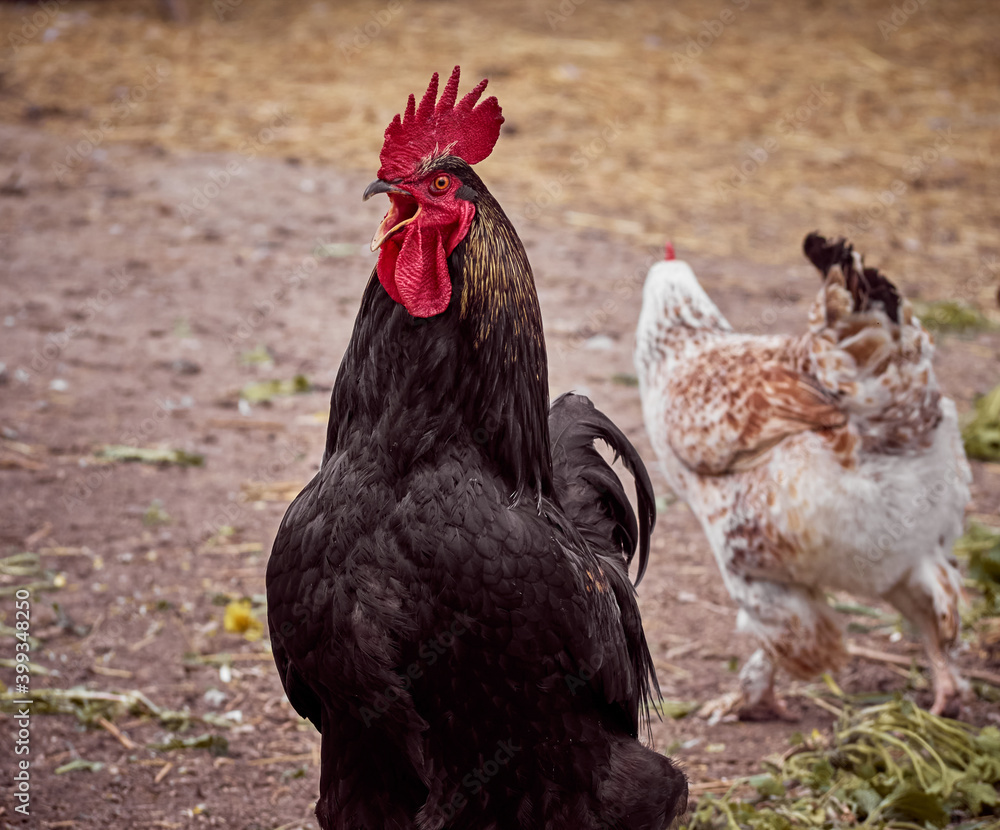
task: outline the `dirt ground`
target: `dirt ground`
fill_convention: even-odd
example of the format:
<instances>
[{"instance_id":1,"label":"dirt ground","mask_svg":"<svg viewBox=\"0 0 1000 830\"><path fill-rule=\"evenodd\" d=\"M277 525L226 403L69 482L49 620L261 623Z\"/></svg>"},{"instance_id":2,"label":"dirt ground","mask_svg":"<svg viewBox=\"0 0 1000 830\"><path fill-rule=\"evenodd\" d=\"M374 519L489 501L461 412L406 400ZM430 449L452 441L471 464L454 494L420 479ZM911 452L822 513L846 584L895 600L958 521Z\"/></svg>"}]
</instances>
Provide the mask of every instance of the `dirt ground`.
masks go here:
<instances>
[{"instance_id":1,"label":"dirt ground","mask_svg":"<svg viewBox=\"0 0 1000 830\"><path fill-rule=\"evenodd\" d=\"M72 714L31 716L31 820L23 820L0 795L0 826L54 828L314 827L319 738L286 703L265 642L222 630L226 603L245 597L263 620L264 565L280 516L321 457L329 394L374 257L367 246L385 205L359 200L376 167L383 126L433 70L467 65L467 83L489 73L509 121L481 175L516 220L535 272L546 327L552 395L576 388L613 417L649 461L658 493L667 495L643 428L630 354L645 273L669 235L734 325L761 331L800 331L817 282L799 247L808 230L852 231L860 248L908 293L928 299L958 296L997 320L999 14L988 3L925 4L894 18L892 4L720 2L714 16L695 4L499 3L475 12L447 2L274 4L221 0L190 7L187 22L164 21L155 3L67 3L0 6L0 11L0 274L0 559L30 552L0 571L0 658L13 658L14 590L31 584L32 687L141 695L186 727L175 733L140 705L85 726ZM731 688L754 644L733 635L735 612L693 516L678 502L662 511L639 601L665 699L703 701ZM760 757L786 749L791 732L827 729L833 717L801 694L822 684L787 684L798 724L707 724L693 717L654 723L654 744L680 761L698 790L755 770ZM962 413L1000 378L1000 331L939 337L938 376ZM856 658L836 679L848 693L904 691L926 705L931 697L921 674ZM889 612L884 619L852 616L852 642L919 659L920 647ZM98 456L102 446L168 447L204 457L202 466L119 463ZM1000 524L1000 466L976 462L970 514ZM311 392L240 405L239 390L251 382L307 376ZM15 719L0 713L0 789L12 787ZM963 667L999 671L1000 660L971 636L960 657ZM996 701L975 700L966 714L976 724L998 721ZM154 748L204 734L225 737L200 747ZM272 356L266 363L245 360L260 345Z\"/></svg>"}]
</instances>

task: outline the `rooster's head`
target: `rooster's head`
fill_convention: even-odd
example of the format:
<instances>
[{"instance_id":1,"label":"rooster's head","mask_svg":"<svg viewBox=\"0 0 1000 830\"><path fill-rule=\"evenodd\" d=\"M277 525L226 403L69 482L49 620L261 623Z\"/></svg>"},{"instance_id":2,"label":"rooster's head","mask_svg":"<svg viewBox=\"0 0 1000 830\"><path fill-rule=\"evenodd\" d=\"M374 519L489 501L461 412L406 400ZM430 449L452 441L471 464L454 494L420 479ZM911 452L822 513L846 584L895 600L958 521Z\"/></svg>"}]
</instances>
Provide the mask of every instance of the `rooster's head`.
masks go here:
<instances>
[{"instance_id":1,"label":"rooster's head","mask_svg":"<svg viewBox=\"0 0 1000 830\"><path fill-rule=\"evenodd\" d=\"M488 82L484 79L456 105L460 69L456 66L438 101L438 76L436 72L418 107L411 93L403 116L396 115L386 130L378 178L364 191L365 200L378 193L388 194L391 204L372 241L372 251L379 250L377 274L388 295L415 317L429 317L442 313L449 305L453 289L446 259L467 234L475 216L477 192L461 179L463 171L487 157L495 146L503 119L496 97L478 102Z\"/></svg>"}]
</instances>

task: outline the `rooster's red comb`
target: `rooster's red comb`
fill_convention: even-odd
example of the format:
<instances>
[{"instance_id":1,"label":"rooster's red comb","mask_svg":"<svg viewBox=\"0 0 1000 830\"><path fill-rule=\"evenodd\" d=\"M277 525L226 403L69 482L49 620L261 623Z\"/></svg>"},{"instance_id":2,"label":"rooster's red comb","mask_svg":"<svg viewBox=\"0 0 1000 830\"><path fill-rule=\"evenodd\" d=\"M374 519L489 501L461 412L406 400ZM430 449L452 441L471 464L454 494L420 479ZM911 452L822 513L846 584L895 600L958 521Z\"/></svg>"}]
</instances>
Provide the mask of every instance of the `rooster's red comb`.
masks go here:
<instances>
[{"instance_id":1,"label":"rooster's red comb","mask_svg":"<svg viewBox=\"0 0 1000 830\"><path fill-rule=\"evenodd\" d=\"M377 177L389 180L410 176L424 159L445 153L459 157L471 165L483 160L490 154L498 138L503 119L500 106L494 96L478 102L488 82L484 79L456 105L461 67L455 66L440 98L436 103L439 77L435 72L425 94L417 107L414 95L410 94L404 116L396 115L385 131L385 139L380 155L381 166Z\"/></svg>"}]
</instances>

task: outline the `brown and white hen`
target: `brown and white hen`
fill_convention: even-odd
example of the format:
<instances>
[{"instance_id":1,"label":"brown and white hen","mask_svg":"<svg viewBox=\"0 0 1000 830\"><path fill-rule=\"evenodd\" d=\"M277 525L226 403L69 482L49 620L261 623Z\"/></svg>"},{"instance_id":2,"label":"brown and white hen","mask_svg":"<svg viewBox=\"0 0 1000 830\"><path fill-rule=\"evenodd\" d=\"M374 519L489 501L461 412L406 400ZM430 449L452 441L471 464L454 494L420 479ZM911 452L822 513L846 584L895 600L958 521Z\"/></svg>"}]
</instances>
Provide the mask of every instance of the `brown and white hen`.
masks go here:
<instances>
[{"instance_id":1,"label":"brown and white hen","mask_svg":"<svg viewBox=\"0 0 1000 830\"><path fill-rule=\"evenodd\" d=\"M960 630L958 607L962 581L950 548L962 527L971 476L961 443L954 402L941 394L932 366L933 341L890 281L862 261L849 244L809 234L803 249L824 277L803 336L737 334L699 284L688 264L670 258L653 266L646 280L635 355L646 425L671 487L685 500L705 531L729 593L739 606L738 627L758 637L761 645L740 671L740 691L707 707L717 718L735 710L745 717L785 715L784 705L773 693L777 666L804 680L842 665L846 656L841 628L823 593L827 589L886 599L921 632L932 665L935 693L932 712L957 714L964 685L949 654Z\"/></svg>"}]
</instances>

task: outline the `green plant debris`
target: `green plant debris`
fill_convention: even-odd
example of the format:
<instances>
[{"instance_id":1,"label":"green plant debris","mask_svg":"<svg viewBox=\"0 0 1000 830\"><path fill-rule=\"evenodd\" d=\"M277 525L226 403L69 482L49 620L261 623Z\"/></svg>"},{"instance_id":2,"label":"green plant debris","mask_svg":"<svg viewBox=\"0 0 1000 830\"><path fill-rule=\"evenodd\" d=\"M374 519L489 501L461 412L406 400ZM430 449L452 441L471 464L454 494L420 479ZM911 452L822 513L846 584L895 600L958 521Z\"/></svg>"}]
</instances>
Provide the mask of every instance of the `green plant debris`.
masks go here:
<instances>
[{"instance_id":1,"label":"green plant debris","mask_svg":"<svg viewBox=\"0 0 1000 830\"><path fill-rule=\"evenodd\" d=\"M697 709L700 705L698 701L688 701L667 699L657 703L654 708L661 714L675 720L683 719Z\"/></svg>"},{"instance_id":2,"label":"green plant debris","mask_svg":"<svg viewBox=\"0 0 1000 830\"><path fill-rule=\"evenodd\" d=\"M941 300L943 301L914 302L914 311L926 329L937 332L972 333L993 327L991 321L974 307L955 300Z\"/></svg>"},{"instance_id":3,"label":"green plant debris","mask_svg":"<svg viewBox=\"0 0 1000 830\"><path fill-rule=\"evenodd\" d=\"M665 513L670 507L678 501L678 497L672 493L655 497L655 507L657 514Z\"/></svg>"},{"instance_id":4,"label":"green plant debris","mask_svg":"<svg viewBox=\"0 0 1000 830\"><path fill-rule=\"evenodd\" d=\"M204 546L206 549L216 546L227 544L227 540L235 536L237 532L236 528L230 525L223 525L218 528L216 532L205 541Z\"/></svg>"},{"instance_id":5,"label":"green plant debris","mask_svg":"<svg viewBox=\"0 0 1000 830\"><path fill-rule=\"evenodd\" d=\"M973 604L973 618L977 619L984 616L1000 616L1000 531L971 521L964 535L957 540L954 546L955 554L966 561L968 578L972 585L981 594L981 599Z\"/></svg>"},{"instance_id":6,"label":"green plant debris","mask_svg":"<svg viewBox=\"0 0 1000 830\"><path fill-rule=\"evenodd\" d=\"M47 688L43 689L35 688L31 691L32 709L33 714L73 714L83 723L93 724L101 717L111 720L124 714L158 716L162 711L140 692L136 691L124 694L120 694L90 690L80 687L68 689ZM17 708L10 693L0 696L0 711L12 712Z\"/></svg>"},{"instance_id":7,"label":"green plant debris","mask_svg":"<svg viewBox=\"0 0 1000 830\"><path fill-rule=\"evenodd\" d=\"M14 638L18 638L25 633L20 632L14 627L5 625L0 621L0 638L7 637ZM27 642L31 650L38 649L43 644L40 640L28 633ZM36 665L32 662L32 666Z\"/></svg>"},{"instance_id":8,"label":"green plant debris","mask_svg":"<svg viewBox=\"0 0 1000 830\"><path fill-rule=\"evenodd\" d=\"M1000 703L1000 687L996 686L985 681L979 681L972 678L970 684L976 697L989 703Z\"/></svg>"},{"instance_id":9,"label":"green plant debris","mask_svg":"<svg viewBox=\"0 0 1000 830\"><path fill-rule=\"evenodd\" d=\"M231 666L235 663L241 661L251 662L256 661L266 662L273 659L268 642L264 641L262 645L265 650L260 652L241 652L237 653L223 652L212 654L204 654L186 653L183 658L183 664L188 667L212 666L214 667Z\"/></svg>"},{"instance_id":10,"label":"green plant debris","mask_svg":"<svg viewBox=\"0 0 1000 830\"><path fill-rule=\"evenodd\" d=\"M773 775L768 773L749 776L748 783L757 790L760 796L766 797L769 796L784 797L786 791L785 785Z\"/></svg>"},{"instance_id":11,"label":"green plant debris","mask_svg":"<svg viewBox=\"0 0 1000 830\"><path fill-rule=\"evenodd\" d=\"M962 435L966 453L970 458L987 461L1000 461L1000 384L988 393L977 398L974 405L974 412L963 428Z\"/></svg>"},{"instance_id":12,"label":"green plant debris","mask_svg":"<svg viewBox=\"0 0 1000 830\"><path fill-rule=\"evenodd\" d=\"M0 587L0 597L13 595L19 591L26 590L33 594L42 591L52 591L65 586L65 576L61 574L55 574L50 581L39 581L12 585L8 585Z\"/></svg>"},{"instance_id":13,"label":"green plant debris","mask_svg":"<svg viewBox=\"0 0 1000 830\"><path fill-rule=\"evenodd\" d=\"M79 758L60 766L54 770L56 775L60 775L81 770L85 771L94 772L101 770L104 766L103 762L89 761Z\"/></svg>"},{"instance_id":14,"label":"green plant debris","mask_svg":"<svg viewBox=\"0 0 1000 830\"><path fill-rule=\"evenodd\" d=\"M218 757L228 755L229 745L225 737L209 733L206 733L195 737L183 739L175 737L165 742L157 744L150 744L151 748L162 751L171 751L181 749L190 749L197 748L208 749L211 755Z\"/></svg>"},{"instance_id":15,"label":"green plant debris","mask_svg":"<svg viewBox=\"0 0 1000 830\"><path fill-rule=\"evenodd\" d=\"M28 662L28 673L32 675L45 676L53 675L53 671L41 665L36 661ZM0 668L16 669L17 661L11 658L0 658Z\"/></svg>"},{"instance_id":16,"label":"green plant debris","mask_svg":"<svg viewBox=\"0 0 1000 830\"><path fill-rule=\"evenodd\" d=\"M123 445L106 445L97 453L99 457L121 462L135 462L160 465L199 466L204 466L204 456L197 453L189 453L182 450L167 448L142 448Z\"/></svg>"},{"instance_id":17,"label":"green plant debris","mask_svg":"<svg viewBox=\"0 0 1000 830\"><path fill-rule=\"evenodd\" d=\"M162 501L155 498L143 514L142 521L145 526L150 527L162 525L170 523L171 518L164 508Z\"/></svg>"},{"instance_id":18,"label":"green plant debris","mask_svg":"<svg viewBox=\"0 0 1000 830\"><path fill-rule=\"evenodd\" d=\"M251 404L268 402L276 397L285 396L310 392L312 388L311 383L305 375L297 374L290 380L269 380L250 383L243 388L240 393L241 398Z\"/></svg>"},{"instance_id":19,"label":"green plant debris","mask_svg":"<svg viewBox=\"0 0 1000 830\"><path fill-rule=\"evenodd\" d=\"M32 714L74 715L81 724L94 725L100 717L112 721L125 715L150 717L171 731L181 731L188 728L192 723L198 722L229 729L234 725L223 717L209 714L199 717L187 711L173 711L158 706L139 690L122 693L105 692L76 687L68 689L48 688L33 688L29 696L32 702ZM6 690L0 696L0 712L16 713L19 705L14 702L22 697Z\"/></svg>"},{"instance_id":20,"label":"green plant debris","mask_svg":"<svg viewBox=\"0 0 1000 830\"><path fill-rule=\"evenodd\" d=\"M898 613L888 613L882 610L854 602L834 601L830 603L832 609L840 613L864 616L884 621L894 621L899 619Z\"/></svg>"},{"instance_id":21,"label":"green plant debris","mask_svg":"<svg viewBox=\"0 0 1000 830\"><path fill-rule=\"evenodd\" d=\"M630 388L634 387L638 387L639 383L637 376L629 373L616 373L611 376L612 383Z\"/></svg>"},{"instance_id":22,"label":"green plant debris","mask_svg":"<svg viewBox=\"0 0 1000 830\"><path fill-rule=\"evenodd\" d=\"M0 575L15 577L28 577L38 575L41 571L40 557L37 553L29 552L21 552L0 559Z\"/></svg>"},{"instance_id":23,"label":"green plant debris","mask_svg":"<svg viewBox=\"0 0 1000 830\"><path fill-rule=\"evenodd\" d=\"M0 559L0 576L17 578L36 577L33 581L0 585L0 597L13 595L20 591L26 590L33 594L39 591L50 591L66 586L66 575L53 572L42 568L41 561L39 554L32 552L20 552Z\"/></svg>"},{"instance_id":24,"label":"green plant debris","mask_svg":"<svg viewBox=\"0 0 1000 830\"><path fill-rule=\"evenodd\" d=\"M244 365L266 365L273 364L274 360L273 356L265 344L258 344L253 349L245 351L240 355L240 362Z\"/></svg>"},{"instance_id":25,"label":"green plant debris","mask_svg":"<svg viewBox=\"0 0 1000 830\"><path fill-rule=\"evenodd\" d=\"M765 760L762 773L736 780L724 796L705 794L681 830L835 830L858 827L903 830L927 830L954 822L967 830L998 828L997 809L1000 804L1000 729L990 725L978 730L963 723L931 715L910 702L900 699L859 710L844 709L830 737L815 732L792 742L793 748L782 756ZM736 798L736 790L745 791L749 784L757 793Z\"/></svg>"},{"instance_id":26,"label":"green plant debris","mask_svg":"<svg viewBox=\"0 0 1000 830\"><path fill-rule=\"evenodd\" d=\"M322 244L317 246L313 249L313 256L317 258L342 258L367 253L367 248L354 243L340 242Z\"/></svg>"}]
</instances>

